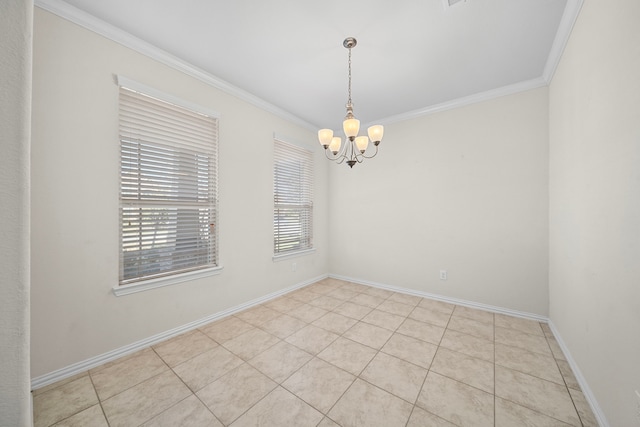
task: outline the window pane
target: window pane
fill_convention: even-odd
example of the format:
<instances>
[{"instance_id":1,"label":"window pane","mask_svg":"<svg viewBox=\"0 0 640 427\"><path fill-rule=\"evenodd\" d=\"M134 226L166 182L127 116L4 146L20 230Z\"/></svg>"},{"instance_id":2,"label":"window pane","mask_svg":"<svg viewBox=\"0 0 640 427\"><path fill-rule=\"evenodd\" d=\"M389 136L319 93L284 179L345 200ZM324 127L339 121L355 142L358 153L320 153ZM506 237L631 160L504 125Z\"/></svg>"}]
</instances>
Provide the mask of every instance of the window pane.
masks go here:
<instances>
[{"instance_id":1,"label":"window pane","mask_svg":"<svg viewBox=\"0 0 640 427\"><path fill-rule=\"evenodd\" d=\"M280 254L308 249L312 248L313 214L313 158L311 152L283 142L276 139L275 143L274 170L274 254Z\"/></svg>"},{"instance_id":2,"label":"window pane","mask_svg":"<svg viewBox=\"0 0 640 427\"><path fill-rule=\"evenodd\" d=\"M217 231L215 227L217 210L217 119L184 108L122 87L120 91L121 192L120 220L121 228L121 255L120 284L126 284L138 281L217 265Z\"/></svg>"},{"instance_id":3,"label":"window pane","mask_svg":"<svg viewBox=\"0 0 640 427\"><path fill-rule=\"evenodd\" d=\"M128 280L133 278L151 276L177 270L189 269L202 265L212 264L212 228L214 227L209 209L183 208L123 207L121 211L122 224L123 280Z\"/></svg>"}]
</instances>

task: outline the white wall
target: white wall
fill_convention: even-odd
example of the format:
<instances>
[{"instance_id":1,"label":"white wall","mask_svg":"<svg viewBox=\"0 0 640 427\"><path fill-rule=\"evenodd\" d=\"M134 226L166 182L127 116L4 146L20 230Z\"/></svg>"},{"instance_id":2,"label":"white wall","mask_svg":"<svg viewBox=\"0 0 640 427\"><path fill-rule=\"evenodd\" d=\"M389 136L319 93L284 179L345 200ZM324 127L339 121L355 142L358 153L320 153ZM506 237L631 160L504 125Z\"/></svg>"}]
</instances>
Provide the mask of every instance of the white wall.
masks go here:
<instances>
[{"instance_id":1,"label":"white wall","mask_svg":"<svg viewBox=\"0 0 640 427\"><path fill-rule=\"evenodd\" d=\"M612 426L638 426L634 390L640 390L640 28L640 2L633 0L610 2L586 0L550 88L550 316Z\"/></svg>"},{"instance_id":2,"label":"white wall","mask_svg":"<svg viewBox=\"0 0 640 427\"><path fill-rule=\"evenodd\" d=\"M378 156L349 170L348 166L332 164L330 168L330 263L332 273L541 315L546 315L548 304L547 271L548 219L548 101L546 87L387 126ZM448 281L439 281L439 269L448 270Z\"/></svg>"},{"instance_id":3,"label":"white wall","mask_svg":"<svg viewBox=\"0 0 640 427\"><path fill-rule=\"evenodd\" d=\"M634 389L640 389L640 338L640 262L640 167L639 87L640 63L640 3L634 0L618 1L617 7L587 0L551 86L387 126L380 156L352 169L325 161L314 134L44 11L36 8L33 87L32 224L32 372L34 378L327 272L542 315L549 314L612 425L633 425ZM120 74L221 112L220 181L220 248L224 271L220 276L118 298L110 290L117 283L118 235L118 202L117 88L111 75ZM297 272L291 272L290 262L271 262L271 155L273 131L296 139L316 151L316 254L297 259ZM25 287L0 289L10 294L12 311L1 311L23 333L28 325L25 288L28 276L24 251L3 256ZM28 215L28 200L24 199L25 164L3 156L12 166L1 171L18 174L16 219L5 224L19 243ZM9 116L2 109L2 130L14 127L21 142L29 114L16 121L12 100ZM25 353L25 337L9 335L5 340ZM23 378L12 369L1 366L2 378ZM448 269L449 280L438 280L439 269ZM0 384L3 394L14 386Z\"/></svg>"},{"instance_id":4,"label":"white wall","mask_svg":"<svg viewBox=\"0 0 640 427\"><path fill-rule=\"evenodd\" d=\"M29 164L31 101L31 85L33 2L21 0L0 1L0 163L0 286L0 424L10 426L31 426L29 351Z\"/></svg>"},{"instance_id":5,"label":"white wall","mask_svg":"<svg viewBox=\"0 0 640 427\"><path fill-rule=\"evenodd\" d=\"M32 374L36 377L149 337L323 274L327 273L327 166L313 132L297 126L56 16L36 8L34 28L32 215ZM116 298L111 288L118 283L118 187L119 183L118 90L112 74L120 74L221 113L219 161L220 236L219 243L223 273L217 276ZM316 253L295 259L297 271L291 272L290 261L274 263L272 259L272 156L274 131L317 151L314 224Z\"/></svg>"}]
</instances>

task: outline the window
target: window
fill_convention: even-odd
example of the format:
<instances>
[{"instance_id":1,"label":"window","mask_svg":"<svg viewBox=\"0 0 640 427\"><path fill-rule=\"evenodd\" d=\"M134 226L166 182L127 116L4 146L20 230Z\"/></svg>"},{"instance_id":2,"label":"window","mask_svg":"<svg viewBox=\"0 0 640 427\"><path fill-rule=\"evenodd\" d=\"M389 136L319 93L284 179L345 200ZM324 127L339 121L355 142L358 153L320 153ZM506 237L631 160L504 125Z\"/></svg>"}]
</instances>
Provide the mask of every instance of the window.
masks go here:
<instances>
[{"instance_id":1,"label":"window","mask_svg":"<svg viewBox=\"0 0 640 427\"><path fill-rule=\"evenodd\" d=\"M284 255L312 249L313 225L313 157L312 152L276 139L274 143L274 256Z\"/></svg>"},{"instance_id":2,"label":"window","mask_svg":"<svg viewBox=\"0 0 640 427\"><path fill-rule=\"evenodd\" d=\"M119 77L119 112L121 160L120 177L120 285L127 285L217 267L217 148L218 118L211 114L205 114L180 104L179 100Z\"/></svg>"}]
</instances>

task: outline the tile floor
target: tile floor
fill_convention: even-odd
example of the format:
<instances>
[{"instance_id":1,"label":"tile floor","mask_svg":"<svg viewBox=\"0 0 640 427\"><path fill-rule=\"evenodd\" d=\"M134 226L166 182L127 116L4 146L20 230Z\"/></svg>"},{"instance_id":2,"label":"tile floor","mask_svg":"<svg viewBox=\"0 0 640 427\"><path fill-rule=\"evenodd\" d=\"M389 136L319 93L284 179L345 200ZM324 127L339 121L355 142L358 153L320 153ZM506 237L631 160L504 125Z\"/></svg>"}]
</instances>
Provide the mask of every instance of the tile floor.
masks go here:
<instances>
[{"instance_id":1,"label":"tile floor","mask_svg":"<svg viewBox=\"0 0 640 427\"><path fill-rule=\"evenodd\" d=\"M35 427L52 426L317 426L408 426L598 426L596 421L548 325L332 279L327 279L79 375L33 391Z\"/></svg>"}]
</instances>

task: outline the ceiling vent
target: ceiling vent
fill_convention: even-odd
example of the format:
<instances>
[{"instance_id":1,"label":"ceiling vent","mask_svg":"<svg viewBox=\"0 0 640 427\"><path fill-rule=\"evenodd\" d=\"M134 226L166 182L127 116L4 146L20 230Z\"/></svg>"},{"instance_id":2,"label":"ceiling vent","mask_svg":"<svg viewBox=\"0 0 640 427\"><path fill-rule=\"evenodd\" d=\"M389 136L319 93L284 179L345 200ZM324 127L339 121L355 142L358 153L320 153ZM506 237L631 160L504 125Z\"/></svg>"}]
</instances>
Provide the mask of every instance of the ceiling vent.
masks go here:
<instances>
[{"instance_id":1,"label":"ceiling vent","mask_svg":"<svg viewBox=\"0 0 640 427\"><path fill-rule=\"evenodd\" d=\"M443 0L443 2L445 9L447 9L457 4L466 2L466 0Z\"/></svg>"}]
</instances>

